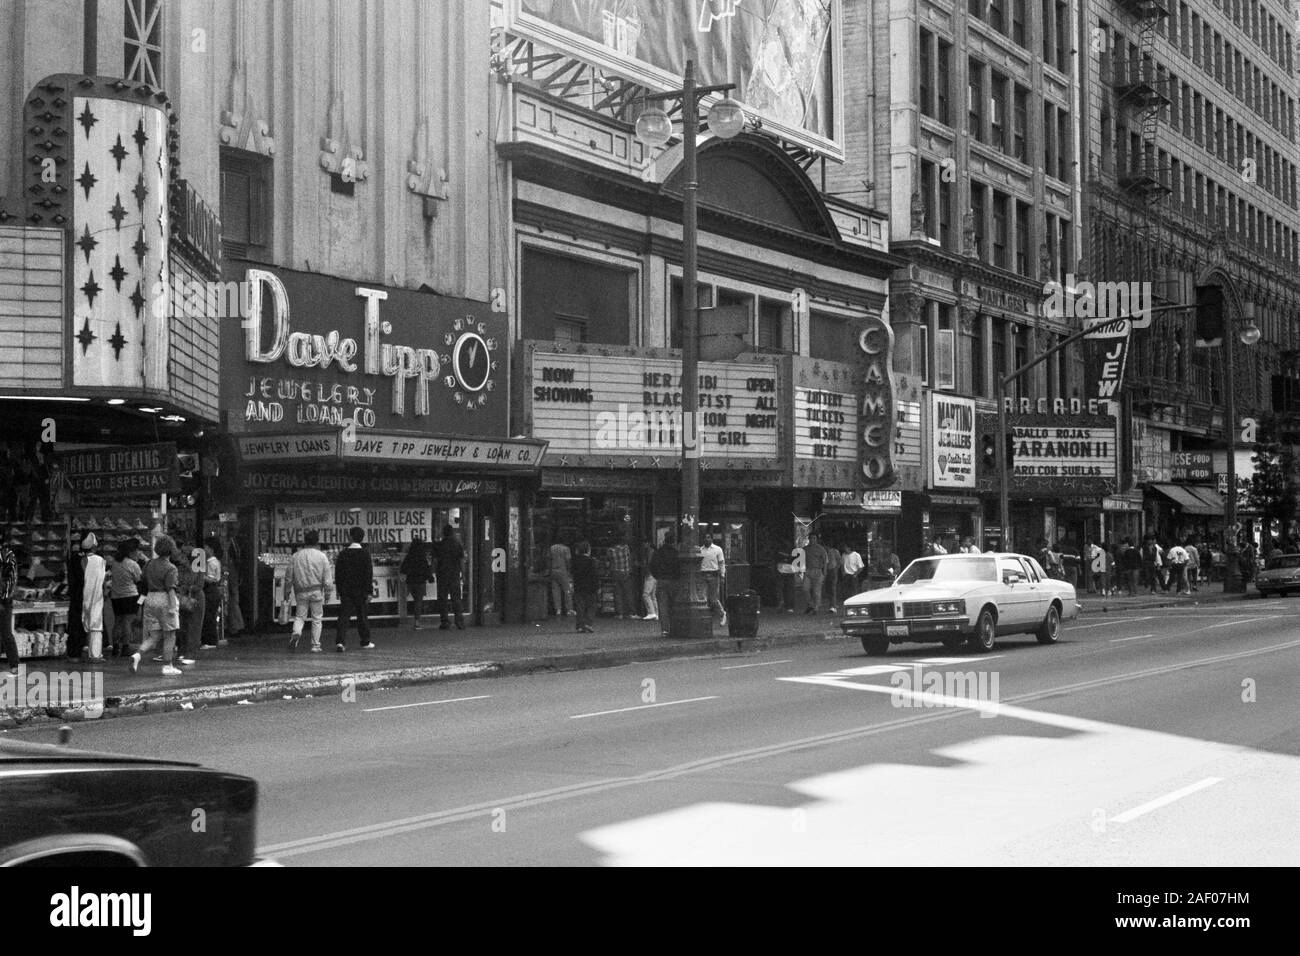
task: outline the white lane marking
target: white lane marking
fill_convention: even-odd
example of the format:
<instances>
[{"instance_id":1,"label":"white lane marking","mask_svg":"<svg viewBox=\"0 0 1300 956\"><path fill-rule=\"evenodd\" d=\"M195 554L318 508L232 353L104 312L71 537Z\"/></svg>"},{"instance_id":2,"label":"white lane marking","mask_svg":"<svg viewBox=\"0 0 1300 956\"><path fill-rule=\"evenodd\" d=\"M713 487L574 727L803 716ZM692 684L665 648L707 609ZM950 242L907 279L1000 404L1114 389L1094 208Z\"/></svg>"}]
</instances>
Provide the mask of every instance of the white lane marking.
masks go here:
<instances>
[{"instance_id":1,"label":"white lane marking","mask_svg":"<svg viewBox=\"0 0 1300 956\"><path fill-rule=\"evenodd\" d=\"M569 719L577 719L622 713L639 710L656 708L709 700L718 699L718 695L703 697L636 706L607 711L587 713L578 715L571 715Z\"/></svg>"},{"instance_id":2,"label":"white lane marking","mask_svg":"<svg viewBox=\"0 0 1300 956\"><path fill-rule=\"evenodd\" d=\"M1219 628L1232 626L1260 621L1271 620L1281 617L1281 615L1270 615L1265 616L1229 621L1204 627L1196 630L1201 630Z\"/></svg>"},{"instance_id":3,"label":"white lane marking","mask_svg":"<svg viewBox=\"0 0 1300 956\"><path fill-rule=\"evenodd\" d=\"M391 705L382 707L363 709L364 713L428 706L438 704L477 700L488 699L490 695L481 695L477 696L429 701L399 705Z\"/></svg>"},{"instance_id":4,"label":"white lane marking","mask_svg":"<svg viewBox=\"0 0 1300 956\"><path fill-rule=\"evenodd\" d=\"M1122 642L1148 638L1155 636L1154 634L1146 634L1142 635L1109 640L1111 643ZM1168 635L1172 637L1176 635Z\"/></svg>"},{"instance_id":5,"label":"white lane marking","mask_svg":"<svg viewBox=\"0 0 1300 956\"><path fill-rule=\"evenodd\" d=\"M719 669L725 670L732 669L740 669L756 667L779 665L779 664L792 663L792 659L775 661L738 665L725 666Z\"/></svg>"},{"instance_id":6,"label":"white lane marking","mask_svg":"<svg viewBox=\"0 0 1300 956\"><path fill-rule=\"evenodd\" d=\"M1120 623L1145 621L1155 619L1151 616L1145 617L1122 618L1090 624L1080 625L1070 625L1067 629L1071 631L1104 626L1109 626Z\"/></svg>"},{"instance_id":7,"label":"white lane marking","mask_svg":"<svg viewBox=\"0 0 1300 956\"><path fill-rule=\"evenodd\" d=\"M936 666L987 661L999 658L1005 655L984 655L956 658L932 658L915 661L900 661L890 664L875 664L823 673L816 676L840 678L844 677L877 676L911 669L919 665Z\"/></svg>"},{"instance_id":8,"label":"white lane marking","mask_svg":"<svg viewBox=\"0 0 1300 956\"><path fill-rule=\"evenodd\" d=\"M546 790L529 792L400 819L391 819L348 829L258 847L258 854L281 859L482 818L500 808L521 809L589 796L610 791L689 776L722 768L887 734L895 730L952 718L956 711L940 709L855 728L722 754L630 776L593 780ZM1014 697L1013 701L1025 701L1172 672L1192 667L1300 648L1300 640L1112 677ZM835 686L864 686L835 682ZM1029 711L1041 719L1042 713ZM889 693L895 688L880 688Z\"/></svg>"},{"instance_id":9,"label":"white lane marking","mask_svg":"<svg viewBox=\"0 0 1300 956\"><path fill-rule=\"evenodd\" d=\"M1110 818L1111 822L1120 823L1127 823L1145 814L1161 808L1192 794L1221 782L1223 778L1217 777L1208 777L1198 782L1141 805L1116 816Z\"/></svg>"}]
</instances>

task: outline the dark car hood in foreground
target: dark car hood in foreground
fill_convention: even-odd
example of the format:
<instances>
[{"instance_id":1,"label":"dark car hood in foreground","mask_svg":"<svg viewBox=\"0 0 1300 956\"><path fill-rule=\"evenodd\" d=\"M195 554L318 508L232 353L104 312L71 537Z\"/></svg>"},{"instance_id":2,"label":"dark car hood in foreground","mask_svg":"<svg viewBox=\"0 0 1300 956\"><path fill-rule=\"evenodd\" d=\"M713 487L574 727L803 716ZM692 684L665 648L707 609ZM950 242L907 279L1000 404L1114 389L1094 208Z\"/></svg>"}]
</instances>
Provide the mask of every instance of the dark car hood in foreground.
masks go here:
<instances>
[{"instance_id":1,"label":"dark car hood in foreground","mask_svg":"<svg viewBox=\"0 0 1300 956\"><path fill-rule=\"evenodd\" d=\"M66 747L0 738L0 766L13 762L45 762L49 761L109 764L139 764L167 766L197 767L196 763L93 752Z\"/></svg>"}]
</instances>

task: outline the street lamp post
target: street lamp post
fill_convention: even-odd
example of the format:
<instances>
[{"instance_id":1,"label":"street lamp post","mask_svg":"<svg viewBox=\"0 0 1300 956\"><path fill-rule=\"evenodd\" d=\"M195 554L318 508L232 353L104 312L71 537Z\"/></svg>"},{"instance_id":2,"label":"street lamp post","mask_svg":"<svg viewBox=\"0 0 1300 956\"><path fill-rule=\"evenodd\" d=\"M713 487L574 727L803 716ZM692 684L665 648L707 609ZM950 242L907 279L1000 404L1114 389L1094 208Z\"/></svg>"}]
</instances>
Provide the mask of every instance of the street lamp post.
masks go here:
<instances>
[{"instance_id":1,"label":"street lamp post","mask_svg":"<svg viewBox=\"0 0 1300 956\"><path fill-rule=\"evenodd\" d=\"M678 600L674 602L670 628L672 637L682 639L707 639L712 637L712 613L706 602L700 568L698 537L702 441L698 426L699 404L699 342L697 284L697 143L700 101L714 93L725 93L735 88L735 84L696 86L694 60L687 59L681 90L645 96L646 101L678 100L682 106L683 185L682 376L682 469L679 557L680 573ZM745 116L738 103L725 98L710 108L709 131L728 140L743 130ZM651 108L642 113L636 124L636 136L648 145L663 146L672 135L672 121L661 108Z\"/></svg>"},{"instance_id":2,"label":"street lamp post","mask_svg":"<svg viewBox=\"0 0 1300 956\"><path fill-rule=\"evenodd\" d=\"M1225 593L1243 593L1247 586L1241 574L1238 545L1237 513L1238 503L1235 461L1237 423L1234 358L1234 329L1229 325L1223 332L1221 346L1222 361L1224 366L1225 414L1224 428L1226 452L1225 465L1227 487L1226 492L1224 521ZM1259 340L1260 332L1254 321L1253 302L1246 302L1243 311L1244 324L1238 333L1244 345L1253 345Z\"/></svg>"}]
</instances>

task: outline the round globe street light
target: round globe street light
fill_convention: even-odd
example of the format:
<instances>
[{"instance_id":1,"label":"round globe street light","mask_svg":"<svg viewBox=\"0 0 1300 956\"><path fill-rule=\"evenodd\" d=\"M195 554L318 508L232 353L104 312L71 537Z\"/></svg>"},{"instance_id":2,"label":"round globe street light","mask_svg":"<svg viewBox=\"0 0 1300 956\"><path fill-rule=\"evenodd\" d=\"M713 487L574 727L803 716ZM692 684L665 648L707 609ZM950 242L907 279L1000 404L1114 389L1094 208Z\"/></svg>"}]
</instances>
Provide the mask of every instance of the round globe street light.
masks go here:
<instances>
[{"instance_id":1,"label":"round globe street light","mask_svg":"<svg viewBox=\"0 0 1300 956\"><path fill-rule=\"evenodd\" d=\"M708 111L708 122L709 130L716 136L725 140L732 139L744 130L746 119L746 115L740 103L728 97L718 101Z\"/></svg>"},{"instance_id":2,"label":"round globe street light","mask_svg":"<svg viewBox=\"0 0 1300 956\"><path fill-rule=\"evenodd\" d=\"M1252 346L1258 343L1262 334L1260 329L1251 317L1247 322L1239 331L1239 339L1243 345Z\"/></svg>"},{"instance_id":3,"label":"round globe street light","mask_svg":"<svg viewBox=\"0 0 1300 956\"><path fill-rule=\"evenodd\" d=\"M671 137L673 130L672 120L666 112L660 107L648 107L638 118L635 125L635 135L638 140L650 146L662 146L668 142Z\"/></svg>"}]
</instances>

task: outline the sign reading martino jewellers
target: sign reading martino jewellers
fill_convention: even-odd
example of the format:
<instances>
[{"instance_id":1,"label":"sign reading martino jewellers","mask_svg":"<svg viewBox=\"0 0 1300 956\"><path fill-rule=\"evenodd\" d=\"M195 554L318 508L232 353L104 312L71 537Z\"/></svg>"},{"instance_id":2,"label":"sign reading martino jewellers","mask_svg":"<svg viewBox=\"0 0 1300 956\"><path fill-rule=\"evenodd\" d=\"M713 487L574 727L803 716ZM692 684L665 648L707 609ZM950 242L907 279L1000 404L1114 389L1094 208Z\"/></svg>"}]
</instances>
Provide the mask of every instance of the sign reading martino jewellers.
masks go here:
<instances>
[{"instance_id":1,"label":"sign reading martino jewellers","mask_svg":"<svg viewBox=\"0 0 1300 956\"><path fill-rule=\"evenodd\" d=\"M248 267L245 276L248 314L241 333L222 335L224 403L232 431L263 434L328 432L364 438L368 432L398 431L413 434L505 435L507 411L505 389L497 389L500 346L506 335L504 315L490 312L484 303L288 270Z\"/></svg>"},{"instance_id":2,"label":"sign reading martino jewellers","mask_svg":"<svg viewBox=\"0 0 1300 956\"><path fill-rule=\"evenodd\" d=\"M892 380L890 376L891 356L894 336L891 327L880 318L872 316L866 319L858 338L864 364L864 380L859 421L862 439L858 446L862 485L866 489L877 489L892 486L894 479L893 448L894 403Z\"/></svg>"}]
</instances>

